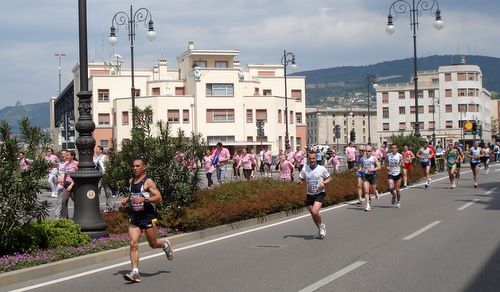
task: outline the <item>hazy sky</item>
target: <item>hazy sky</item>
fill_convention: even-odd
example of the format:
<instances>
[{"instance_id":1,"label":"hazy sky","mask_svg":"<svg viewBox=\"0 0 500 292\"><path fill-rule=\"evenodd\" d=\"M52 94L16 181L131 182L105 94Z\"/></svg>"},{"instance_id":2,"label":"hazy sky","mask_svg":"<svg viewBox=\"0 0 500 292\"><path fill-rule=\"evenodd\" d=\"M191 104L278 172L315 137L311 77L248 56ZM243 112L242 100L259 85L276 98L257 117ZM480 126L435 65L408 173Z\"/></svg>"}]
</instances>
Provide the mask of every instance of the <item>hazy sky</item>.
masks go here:
<instances>
[{"instance_id":1,"label":"hazy sky","mask_svg":"<svg viewBox=\"0 0 500 292\"><path fill-rule=\"evenodd\" d=\"M118 11L128 11L131 3L135 9L142 7L148 8L153 16L157 38L153 43L146 39L146 30L143 26L137 27L135 45L136 68L151 68L161 58L168 60L170 67L176 67L176 57L186 50L188 41L194 41L197 49L239 49L241 64L278 64L284 49L295 52L299 71L350 65L367 65L383 61L412 57L412 37L408 17L401 16L395 21L396 31L391 37L385 33L388 10L393 1L385 0L222 0L182 0L176 1L154 0L87 0L89 61L109 61L114 49L107 43L112 17ZM3 93L0 99L0 109L19 101L25 104L48 101L51 96L57 95L58 83L58 59L53 53L61 52L67 54L62 59L62 88L72 79L72 69L78 61L78 0L2 0L0 14L2 21L0 28L0 84ZM432 28L434 18L426 12L421 16L417 39L419 57L437 54L474 54L500 57L500 0L439 0L445 27L440 32ZM125 27L121 27L117 35L119 42L114 50L125 58L125 66L130 68L130 48Z\"/></svg>"}]
</instances>

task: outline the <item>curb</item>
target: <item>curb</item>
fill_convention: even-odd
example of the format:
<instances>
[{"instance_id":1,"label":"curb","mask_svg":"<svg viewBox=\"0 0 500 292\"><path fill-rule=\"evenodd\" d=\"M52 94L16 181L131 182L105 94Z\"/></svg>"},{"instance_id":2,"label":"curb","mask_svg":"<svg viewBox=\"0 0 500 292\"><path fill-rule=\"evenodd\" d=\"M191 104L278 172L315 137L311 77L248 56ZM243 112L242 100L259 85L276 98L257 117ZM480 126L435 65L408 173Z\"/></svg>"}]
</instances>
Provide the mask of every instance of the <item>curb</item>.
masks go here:
<instances>
[{"instance_id":1,"label":"curb","mask_svg":"<svg viewBox=\"0 0 500 292\"><path fill-rule=\"evenodd\" d=\"M128 258L129 254L129 246L119 248L100 252L54 262L0 274L0 287L11 285L28 281L35 279L57 274L63 272L101 263L119 258ZM207 237L214 236L248 227L267 223L273 221L307 212L307 208L301 208L268 215L228 224L189 233L180 234L168 237L173 246L196 240L203 239ZM139 244L139 252L143 253L150 250L147 242L143 242Z\"/></svg>"}]
</instances>

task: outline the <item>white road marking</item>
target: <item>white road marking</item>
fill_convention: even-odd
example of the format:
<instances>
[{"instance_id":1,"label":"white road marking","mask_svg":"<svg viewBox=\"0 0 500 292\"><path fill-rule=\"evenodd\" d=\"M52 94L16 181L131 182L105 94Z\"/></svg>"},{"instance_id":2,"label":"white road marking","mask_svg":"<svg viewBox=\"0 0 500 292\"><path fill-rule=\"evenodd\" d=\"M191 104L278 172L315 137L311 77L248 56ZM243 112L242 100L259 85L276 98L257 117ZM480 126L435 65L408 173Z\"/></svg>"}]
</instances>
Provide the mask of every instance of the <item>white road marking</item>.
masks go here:
<instances>
[{"instance_id":1,"label":"white road marking","mask_svg":"<svg viewBox=\"0 0 500 292\"><path fill-rule=\"evenodd\" d=\"M474 199L474 200L465 204L457 209L459 211L461 211L472 205L476 202L480 200L478 199Z\"/></svg>"},{"instance_id":2,"label":"white road marking","mask_svg":"<svg viewBox=\"0 0 500 292\"><path fill-rule=\"evenodd\" d=\"M417 231L412 234L409 235L402 239L403 240L410 240L428 230L442 222L443 221L435 221Z\"/></svg>"},{"instance_id":3,"label":"white road marking","mask_svg":"<svg viewBox=\"0 0 500 292\"><path fill-rule=\"evenodd\" d=\"M307 287L299 291L300 292L310 292L315 291L335 280L352 271L365 264L366 262L362 261L358 261L331 275Z\"/></svg>"},{"instance_id":4,"label":"white road marking","mask_svg":"<svg viewBox=\"0 0 500 292\"><path fill-rule=\"evenodd\" d=\"M495 192L497 188L496 187L490 190L485 193L486 195L490 195L494 192Z\"/></svg>"}]
</instances>

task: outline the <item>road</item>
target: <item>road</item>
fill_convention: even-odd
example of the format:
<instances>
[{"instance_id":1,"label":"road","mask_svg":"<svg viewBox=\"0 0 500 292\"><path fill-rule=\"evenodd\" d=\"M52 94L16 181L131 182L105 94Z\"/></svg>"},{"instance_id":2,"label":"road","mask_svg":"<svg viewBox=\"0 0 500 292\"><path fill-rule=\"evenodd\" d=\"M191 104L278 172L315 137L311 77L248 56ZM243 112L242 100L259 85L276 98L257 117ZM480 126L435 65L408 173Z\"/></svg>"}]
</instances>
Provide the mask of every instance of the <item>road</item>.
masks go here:
<instances>
[{"instance_id":1,"label":"road","mask_svg":"<svg viewBox=\"0 0 500 292\"><path fill-rule=\"evenodd\" d=\"M366 212L354 204L344 204L322 209L321 213L328 232L324 240L314 239L317 232L308 213L210 238L175 246L176 256L173 262L168 262L163 253L156 250L143 254L140 267L142 282L137 284L129 284L121 277L131 269L127 258L66 272L1 289L24 291L30 290L41 291L156 291L438 291L500 291L500 227L500 164L495 164L487 176L482 170L479 188L473 189L470 171L465 170L461 182L455 190L448 189L449 183L443 176L434 176L432 186L426 190L419 184L402 192L402 209L393 208L390 204L390 195L384 195L373 203L372 212Z\"/></svg>"}]
</instances>

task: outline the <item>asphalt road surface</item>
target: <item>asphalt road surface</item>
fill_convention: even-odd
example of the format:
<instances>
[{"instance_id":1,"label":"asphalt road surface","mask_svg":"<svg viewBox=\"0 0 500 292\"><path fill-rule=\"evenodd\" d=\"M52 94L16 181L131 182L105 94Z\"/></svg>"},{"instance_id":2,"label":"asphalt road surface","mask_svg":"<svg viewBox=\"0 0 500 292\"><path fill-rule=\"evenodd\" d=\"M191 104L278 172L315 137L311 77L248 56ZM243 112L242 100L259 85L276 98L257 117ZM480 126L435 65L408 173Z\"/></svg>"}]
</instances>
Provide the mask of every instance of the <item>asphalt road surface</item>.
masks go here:
<instances>
[{"instance_id":1,"label":"asphalt road surface","mask_svg":"<svg viewBox=\"0 0 500 292\"><path fill-rule=\"evenodd\" d=\"M130 271L130 265L127 258L66 272L1 289L29 291L245 291L500 291L500 164L495 164L487 176L482 169L479 188L473 188L471 173L464 168L461 183L453 190L448 189L450 182L442 175L434 176L430 189L424 189L423 185L416 185L402 192L402 207L398 209L391 207L389 195L384 195L373 203L372 212L365 212L363 208L351 203L322 209L321 215L328 229L325 240L314 239L317 231L308 213L210 238L175 246L175 259L170 263L160 249L141 254L140 270L142 282L130 284L122 276Z\"/></svg>"}]
</instances>

